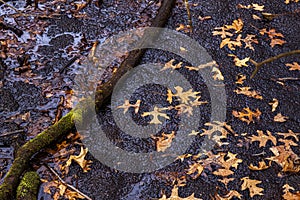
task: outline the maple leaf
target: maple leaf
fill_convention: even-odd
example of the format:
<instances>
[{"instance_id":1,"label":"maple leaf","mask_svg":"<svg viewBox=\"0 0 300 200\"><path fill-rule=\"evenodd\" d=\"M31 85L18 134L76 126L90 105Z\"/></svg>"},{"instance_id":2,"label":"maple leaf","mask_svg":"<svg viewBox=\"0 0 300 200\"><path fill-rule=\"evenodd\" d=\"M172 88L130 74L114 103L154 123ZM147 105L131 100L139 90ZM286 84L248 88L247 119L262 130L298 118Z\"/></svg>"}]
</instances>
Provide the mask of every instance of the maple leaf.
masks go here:
<instances>
[{"instance_id":1,"label":"maple leaf","mask_svg":"<svg viewBox=\"0 0 300 200\"><path fill-rule=\"evenodd\" d=\"M242 32L241 31L243 27L243 23L242 19L239 18L239 19L233 21L232 25L225 25L225 28L229 29L233 29L235 30L235 34L236 33Z\"/></svg>"},{"instance_id":2,"label":"maple leaf","mask_svg":"<svg viewBox=\"0 0 300 200\"><path fill-rule=\"evenodd\" d=\"M272 110L270 111L274 112L276 109L279 103L277 99L273 98L272 102L271 102L268 104L272 106Z\"/></svg>"},{"instance_id":3,"label":"maple leaf","mask_svg":"<svg viewBox=\"0 0 300 200\"><path fill-rule=\"evenodd\" d=\"M295 193L290 192L290 190L293 190L294 192L295 189L287 184L286 183L283 187L284 191L283 189L284 194L281 196L285 199L283 200L295 200L300 199L300 191L298 191Z\"/></svg>"},{"instance_id":4,"label":"maple leaf","mask_svg":"<svg viewBox=\"0 0 300 200\"><path fill-rule=\"evenodd\" d=\"M187 170L187 174L191 175L193 179L195 179L199 177L203 171L204 167L199 163L196 162L194 163L190 165L189 164L189 169Z\"/></svg>"},{"instance_id":5,"label":"maple leaf","mask_svg":"<svg viewBox=\"0 0 300 200\"><path fill-rule=\"evenodd\" d=\"M233 36L233 34L229 32L227 32L228 28L222 27L217 27L214 29L218 31L214 31L212 32L214 36L216 35L220 35L222 39L226 38L228 35L229 37Z\"/></svg>"},{"instance_id":6,"label":"maple leaf","mask_svg":"<svg viewBox=\"0 0 300 200\"><path fill-rule=\"evenodd\" d=\"M252 143L253 142L258 141L259 143L259 147L264 147L266 144L268 140L270 140L275 146L277 142L276 141L276 137L273 136L271 132L267 130L267 135L264 134L263 131L259 130L257 130L258 136L254 135L250 137Z\"/></svg>"},{"instance_id":7,"label":"maple leaf","mask_svg":"<svg viewBox=\"0 0 300 200\"><path fill-rule=\"evenodd\" d=\"M263 193L261 193L265 190L264 189L257 186L257 184L260 184L261 182L262 181L250 179L249 177L245 177L240 179L243 181L242 188L240 189L244 190L249 189L250 195L251 198L256 195L263 195Z\"/></svg>"},{"instance_id":8,"label":"maple leaf","mask_svg":"<svg viewBox=\"0 0 300 200\"><path fill-rule=\"evenodd\" d=\"M258 120L259 120L261 113L257 108L255 112L251 111L249 107L246 108L243 108L243 110L239 112L237 111L232 111L233 116L238 118L242 121L247 122L245 123L250 124L252 122L254 122L254 117Z\"/></svg>"},{"instance_id":9,"label":"maple leaf","mask_svg":"<svg viewBox=\"0 0 300 200\"><path fill-rule=\"evenodd\" d=\"M171 196L168 199L165 194L162 196L163 197L158 200L203 200L195 197L194 198L194 193L188 197L184 198L179 197L178 194L179 196L178 191L178 186L175 186L172 190Z\"/></svg>"},{"instance_id":10,"label":"maple leaf","mask_svg":"<svg viewBox=\"0 0 300 200\"><path fill-rule=\"evenodd\" d=\"M218 194L215 195L215 199L218 200L230 200L234 197L236 197L240 199L241 199L242 195L238 192L234 190L230 190L225 196L221 196Z\"/></svg>"},{"instance_id":11,"label":"maple leaf","mask_svg":"<svg viewBox=\"0 0 300 200\"><path fill-rule=\"evenodd\" d=\"M239 74L237 77L237 81L234 83L239 84L243 84L244 82L245 79L246 81L246 76L242 74Z\"/></svg>"},{"instance_id":12,"label":"maple leaf","mask_svg":"<svg viewBox=\"0 0 300 200\"><path fill-rule=\"evenodd\" d=\"M241 94L251 97L258 99L263 99L261 95L254 90L251 91L250 89L252 88L248 87L239 87L238 90L234 90L234 92L238 93L236 94Z\"/></svg>"},{"instance_id":13,"label":"maple leaf","mask_svg":"<svg viewBox=\"0 0 300 200\"><path fill-rule=\"evenodd\" d=\"M284 64L288 67L290 67L289 70L300 70L300 65L296 62L291 63L293 64L290 63Z\"/></svg>"},{"instance_id":14,"label":"maple leaf","mask_svg":"<svg viewBox=\"0 0 300 200\"><path fill-rule=\"evenodd\" d=\"M175 61L175 59L170 60L169 62L165 63L164 67L161 69L161 71L169 69L173 70L178 69L182 67L182 62L177 63L179 64L173 65L173 64Z\"/></svg>"},{"instance_id":15,"label":"maple leaf","mask_svg":"<svg viewBox=\"0 0 300 200\"><path fill-rule=\"evenodd\" d=\"M89 168L92 162L93 161L87 160L84 159L88 151L88 148L86 148L84 149L81 145L81 151L79 155L78 156L74 155L71 155L66 163L67 168L69 166L70 166L73 160L78 163L83 170L84 172L88 172L89 169L90 171L90 168Z\"/></svg>"},{"instance_id":16,"label":"maple leaf","mask_svg":"<svg viewBox=\"0 0 300 200\"><path fill-rule=\"evenodd\" d=\"M247 57L243 59L239 59L236 55L232 54L228 54L228 56L233 57L234 57L234 61L235 65L239 67L248 66L247 62L250 60L250 57Z\"/></svg>"},{"instance_id":17,"label":"maple leaf","mask_svg":"<svg viewBox=\"0 0 300 200\"><path fill-rule=\"evenodd\" d=\"M280 113L279 113L274 117L274 121L277 122L284 122L289 118L286 116L284 116Z\"/></svg>"},{"instance_id":18,"label":"maple leaf","mask_svg":"<svg viewBox=\"0 0 300 200\"><path fill-rule=\"evenodd\" d=\"M252 163L248 166L250 170L258 171L262 170L267 169L271 166L271 162L269 160L269 165L267 165L265 161L260 161L258 165L259 166L254 166Z\"/></svg>"},{"instance_id":19,"label":"maple leaf","mask_svg":"<svg viewBox=\"0 0 300 200\"><path fill-rule=\"evenodd\" d=\"M160 108L156 106L154 106L153 111L149 112L144 112L141 116L143 117L151 115L153 117L151 121L150 120L150 124L162 124L162 123L158 118L159 116L164 118L166 119L170 119L168 115L167 117L167 114L161 112L161 111L169 109L167 108Z\"/></svg>"},{"instance_id":20,"label":"maple leaf","mask_svg":"<svg viewBox=\"0 0 300 200\"><path fill-rule=\"evenodd\" d=\"M163 136L159 137L152 136L152 138L156 140L156 150L159 152L163 152L168 148L171 146L172 141L175 137L175 132L173 131L172 130L171 134L168 134L162 133L162 135Z\"/></svg>"},{"instance_id":21,"label":"maple leaf","mask_svg":"<svg viewBox=\"0 0 300 200\"><path fill-rule=\"evenodd\" d=\"M130 104L129 101L130 100L125 100L125 103L123 105L116 107L119 108L123 108L124 110L123 114L124 113L125 114L131 106L132 107L135 109L135 113L139 113L138 112L140 106L141 100L136 100L138 101L134 104Z\"/></svg>"},{"instance_id":22,"label":"maple leaf","mask_svg":"<svg viewBox=\"0 0 300 200\"><path fill-rule=\"evenodd\" d=\"M213 74L214 72L213 78L214 80L218 80L223 81L224 79L224 78L221 72L218 68L214 67L212 69Z\"/></svg>"}]
</instances>

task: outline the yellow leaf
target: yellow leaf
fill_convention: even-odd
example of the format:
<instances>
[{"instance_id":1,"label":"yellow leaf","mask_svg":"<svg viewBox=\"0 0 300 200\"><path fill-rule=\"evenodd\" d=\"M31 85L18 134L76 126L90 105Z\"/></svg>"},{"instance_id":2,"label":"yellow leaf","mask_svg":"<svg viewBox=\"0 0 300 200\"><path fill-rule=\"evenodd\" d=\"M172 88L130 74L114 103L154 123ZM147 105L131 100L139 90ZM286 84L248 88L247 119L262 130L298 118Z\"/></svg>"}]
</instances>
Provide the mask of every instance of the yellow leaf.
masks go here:
<instances>
[{"instance_id":1,"label":"yellow leaf","mask_svg":"<svg viewBox=\"0 0 300 200\"><path fill-rule=\"evenodd\" d=\"M229 55L227 56L234 57L234 61L235 65L239 67L248 66L247 62L250 60L250 57L247 57L243 59L239 59L236 55L231 54L227 54Z\"/></svg>"},{"instance_id":2,"label":"yellow leaf","mask_svg":"<svg viewBox=\"0 0 300 200\"><path fill-rule=\"evenodd\" d=\"M167 108L159 108L156 106L155 105L153 111L149 112L144 112L141 116L143 117L151 115L152 117L152 121L151 119L150 124L162 124L162 123L158 118L159 116L164 118L166 119L170 119L167 115L167 114L161 112L161 111L169 109Z\"/></svg>"},{"instance_id":3,"label":"yellow leaf","mask_svg":"<svg viewBox=\"0 0 300 200\"><path fill-rule=\"evenodd\" d=\"M255 121L254 120L253 118L257 118L257 120L259 120L261 113L257 108L255 112L251 111L251 109L247 107L248 108L243 108L243 110L239 112L238 111L234 111L232 112L233 116L237 117L238 118L242 121L246 122L248 124Z\"/></svg>"},{"instance_id":4,"label":"yellow leaf","mask_svg":"<svg viewBox=\"0 0 300 200\"><path fill-rule=\"evenodd\" d=\"M220 35L222 39L226 38L228 35L229 37L233 36L233 34L229 32L227 32L228 29L224 27L216 27L215 30L217 30L212 32L214 36L216 35Z\"/></svg>"},{"instance_id":5,"label":"yellow leaf","mask_svg":"<svg viewBox=\"0 0 300 200\"><path fill-rule=\"evenodd\" d=\"M289 118L286 116L284 116L280 113L279 113L274 117L274 121L277 122L284 122Z\"/></svg>"},{"instance_id":6,"label":"yellow leaf","mask_svg":"<svg viewBox=\"0 0 300 200\"><path fill-rule=\"evenodd\" d=\"M291 63L293 64L289 63L285 64L286 66L290 67L289 70L300 70L300 65L296 62Z\"/></svg>"},{"instance_id":7,"label":"yellow leaf","mask_svg":"<svg viewBox=\"0 0 300 200\"><path fill-rule=\"evenodd\" d=\"M239 19L233 21L232 25L226 25L224 26L228 29L233 29L235 30L235 34L236 33L242 32L241 31L243 27L243 23L242 19L239 18Z\"/></svg>"},{"instance_id":8,"label":"yellow leaf","mask_svg":"<svg viewBox=\"0 0 300 200\"><path fill-rule=\"evenodd\" d=\"M261 6L257 4L253 3L252 5L253 9L259 11L263 11L264 9L264 5L261 5Z\"/></svg>"},{"instance_id":9,"label":"yellow leaf","mask_svg":"<svg viewBox=\"0 0 300 200\"><path fill-rule=\"evenodd\" d=\"M161 71L169 69L173 70L181 68L182 64L182 62L177 63L179 64L174 65L172 64L176 61L173 59L171 60L164 65L164 66L161 70Z\"/></svg>"},{"instance_id":10,"label":"yellow leaf","mask_svg":"<svg viewBox=\"0 0 300 200\"><path fill-rule=\"evenodd\" d=\"M265 190L264 189L257 186L257 184L260 184L261 182L262 181L254 180L253 180L248 177L245 177L240 179L243 181L242 188L240 189L244 190L249 189L250 195L251 198L256 195L263 195L263 193L261 193Z\"/></svg>"}]
</instances>

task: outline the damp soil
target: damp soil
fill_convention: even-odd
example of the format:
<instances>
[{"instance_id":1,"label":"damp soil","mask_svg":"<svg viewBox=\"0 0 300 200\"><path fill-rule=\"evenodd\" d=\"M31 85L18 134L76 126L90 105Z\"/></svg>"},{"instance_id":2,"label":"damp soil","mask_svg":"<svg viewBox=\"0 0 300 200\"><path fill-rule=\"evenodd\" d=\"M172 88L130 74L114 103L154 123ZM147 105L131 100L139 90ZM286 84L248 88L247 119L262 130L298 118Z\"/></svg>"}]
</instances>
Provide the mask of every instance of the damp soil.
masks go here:
<instances>
[{"instance_id":1,"label":"damp soil","mask_svg":"<svg viewBox=\"0 0 300 200\"><path fill-rule=\"evenodd\" d=\"M87 6L82 12L86 17L79 17L65 11L71 7L62 5L71 5L69 1L60 3L60 15L43 19L38 27L42 30L33 40L26 36L34 28L24 22L27 29L19 39L29 46L24 47L25 51L18 58L24 59L23 55L29 55L30 70L21 71L18 59L1 58L0 67L1 88L0 93L0 148L1 170L0 177L3 178L13 160L14 150L20 145L51 125L55 119L61 96L67 101L70 97L70 91L81 61L85 59L94 41L102 42L108 37L133 28L149 26L158 9L159 4L148 5L150 1L105 1L98 7L94 4ZM258 130L268 130L272 132L285 132L290 129L300 133L300 81L291 79L284 81L284 85L278 83L276 79L287 77L300 78L299 74L286 69L285 63L300 62L299 55L283 58L261 68L254 79L247 79L244 84L260 92L264 99L258 100L236 94L233 90L237 89L236 78L240 73L249 77L254 69L253 66L240 68L234 66L231 58L226 55L234 53L226 48L219 48L221 39L212 35L214 28L229 24L237 18L242 18L244 23L243 33L258 35L261 28L275 28L278 32L283 33L287 44L270 48L268 40L254 46L255 51L241 48L233 52L242 58L249 54L257 62L278 54L299 48L300 42L299 30L300 24L300 14L295 11L300 9L300 4L287 4L280 0L268 1L259 0L254 3L264 4L266 12L282 14L273 19L258 21L252 19L253 11L237 8L237 4L249 5L252 1L194 1L190 1L194 32L186 34L198 42L218 64L223 76L227 98L226 121L238 133L254 134ZM164 193L169 196L173 187L172 180L185 172L189 162L175 161L171 164L154 172L138 174L118 171L103 164L89 153L86 158L92 161L91 170L85 174L77 164L71 165L68 177L73 177L68 181L93 199L105 200L158 199ZM251 199L282 199L282 187L286 182L300 191L300 174L286 174L278 178L281 168L274 162L269 169L261 171L250 171L248 167L252 163L256 163L263 158L272 156L269 142L264 149L255 144L241 146L242 135L235 137L229 135L226 140L230 144L213 149L213 152L233 152L243 161L234 172L234 180L228 184L227 189L210 171L205 169L205 176L199 176L196 180L187 175L187 184L179 189L179 197L189 197L193 192L196 198L211 199L216 193L225 194L230 190L237 190L243 195L242 199L250 199L249 192L240 190L241 178L249 176L251 179L264 180L260 185L264 188L264 196L255 196ZM155 150L155 143L151 138L139 139L126 134L117 126L112 114L113 109L108 102L98 113L99 120L103 123L103 130L115 145L127 151L138 152L149 152ZM167 94L167 88L153 84L134 90L130 101L134 102L138 99L144 99L141 112L148 111L155 103L162 106L169 105L162 93ZM189 81L195 91L201 91L203 100L210 101L209 93L202 77L181 68L179 72ZM232 110L241 110L246 107L257 108L262 112L260 120L248 125L232 116ZM179 56L164 51L151 49L145 53L141 63L165 63L174 58L180 60ZM184 3L178 1L166 26L174 31L180 24L187 24L187 17ZM277 111L290 118L284 123L277 123L273 121L275 113L271 112L269 103L275 98L280 102ZM199 130L205 128L204 124L210 120L210 103L200 108ZM179 120L175 111L167 113L172 118L160 132L178 129ZM151 118L142 118L129 109L129 115L137 124L146 126ZM202 141L201 136L196 138L186 153L196 154ZM38 159L33 159L32 164L43 178L46 170ZM101 78L104 82L109 79L115 66L110 66ZM41 186L39 199L53 199ZM50 160L51 155L43 152L39 157L45 161ZM211 16L211 19L199 20L199 16ZM63 109L62 113L66 114L72 106ZM300 156L299 148L292 149ZM4 35L0 29L0 39ZM20 8L26 6L21 3ZM74 62L73 58L79 58Z\"/></svg>"}]
</instances>

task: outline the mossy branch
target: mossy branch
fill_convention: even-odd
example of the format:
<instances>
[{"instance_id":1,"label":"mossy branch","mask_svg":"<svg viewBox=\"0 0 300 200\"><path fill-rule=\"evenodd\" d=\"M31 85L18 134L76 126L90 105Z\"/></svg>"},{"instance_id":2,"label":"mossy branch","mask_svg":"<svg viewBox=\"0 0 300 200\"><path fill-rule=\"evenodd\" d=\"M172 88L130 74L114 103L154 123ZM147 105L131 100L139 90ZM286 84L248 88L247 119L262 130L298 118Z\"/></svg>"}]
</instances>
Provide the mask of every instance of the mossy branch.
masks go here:
<instances>
[{"instance_id":1,"label":"mossy branch","mask_svg":"<svg viewBox=\"0 0 300 200\"><path fill-rule=\"evenodd\" d=\"M95 102L90 99L86 99L81 102L73 109L56 123L44 131L39 134L34 138L18 149L15 159L4 180L0 187L0 200L5 200L14 199L16 188L17 188L21 177L26 170L32 156L44 148L56 142L60 138L70 133L75 127L75 122L80 124L82 119L88 117L89 113L93 113L91 109L95 109ZM96 94L96 107L100 108L103 104L110 96L116 84L121 77L139 63L139 62L145 51L145 49L131 51L125 60L121 64L117 71L110 80L99 87ZM157 14L152 23L152 27L163 27L168 19L176 0L164 0Z\"/></svg>"},{"instance_id":2,"label":"mossy branch","mask_svg":"<svg viewBox=\"0 0 300 200\"><path fill-rule=\"evenodd\" d=\"M251 59L250 58L250 62L255 66L255 69L250 77L252 79L257 74L259 70L264 64L272 62L283 57L285 57L296 54L300 54L300 50L293 50L293 51L282 53L275 56L262 61L263 62L259 62L259 63Z\"/></svg>"}]
</instances>

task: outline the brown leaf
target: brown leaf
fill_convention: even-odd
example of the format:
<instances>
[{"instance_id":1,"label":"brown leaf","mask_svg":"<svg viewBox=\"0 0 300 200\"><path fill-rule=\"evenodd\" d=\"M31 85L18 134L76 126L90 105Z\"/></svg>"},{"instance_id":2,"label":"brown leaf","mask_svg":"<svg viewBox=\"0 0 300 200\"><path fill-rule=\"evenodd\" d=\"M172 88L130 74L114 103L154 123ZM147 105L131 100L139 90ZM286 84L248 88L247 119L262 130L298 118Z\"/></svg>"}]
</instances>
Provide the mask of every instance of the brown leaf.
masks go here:
<instances>
[{"instance_id":1,"label":"brown leaf","mask_svg":"<svg viewBox=\"0 0 300 200\"><path fill-rule=\"evenodd\" d=\"M222 39L226 38L228 35L229 37L233 36L233 34L229 32L227 32L228 29L224 27L216 27L215 30L217 30L212 32L214 36L216 35L220 35Z\"/></svg>"},{"instance_id":2,"label":"brown leaf","mask_svg":"<svg viewBox=\"0 0 300 200\"><path fill-rule=\"evenodd\" d=\"M165 63L164 67L161 69L161 71L169 69L173 70L178 69L182 67L182 62L177 63L179 64L173 65L173 64L175 61L175 59L170 60L169 62Z\"/></svg>"},{"instance_id":3,"label":"brown leaf","mask_svg":"<svg viewBox=\"0 0 300 200\"><path fill-rule=\"evenodd\" d=\"M274 117L274 121L277 122L284 122L289 118L286 116L284 116L280 113L279 113Z\"/></svg>"},{"instance_id":4,"label":"brown leaf","mask_svg":"<svg viewBox=\"0 0 300 200\"><path fill-rule=\"evenodd\" d=\"M91 169L89 168L92 162L93 161L87 160L84 159L88 151L88 148L85 148L81 147L81 151L79 155L78 156L72 155L71 155L66 163L67 168L69 166L70 166L73 160L79 164L83 170L85 172L86 172Z\"/></svg>"},{"instance_id":5,"label":"brown leaf","mask_svg":"<svg viewBox=\"0 0 300 200\"><path fill-rule=\"evenodd\" d=\"M278 133L276 134L284 136L284 140L285 139L289 137L293 138L298 142L299 142L299 138L298 138L300 134L300 133L295 133L291 130L288 130L288 133Z\"/></svg>"},{"instance_id":6,"label":"brown leaf","mask_svg":"<svg viewBox=\"0 0 300 200\"><path fill-rule=\"evenodd\" d=\"M249 189L250 195L251 198L256 195L263 195L263 193L261 193L265 190L264 189L257 186L258 183L259 185L262 181L255 180L251 179L248 177L241 178L242 181L244 181L242 185L242 188L240 189L244 190Z\"/></svg>"},{"instance_id":7,"label":"brown leaf","mask_svg":"<svg viewBox=\"0 0 300 200\"><path fill-rule=\"evenodd\" d=\"M272 111L273 113L276 109L279 103L277 99L273 98L272 102L271 102L268 104L272 106Z\"/></svg>"},{"instance_id":8,"label":"brown leaf","mask_svg":"<svg viewBox=\"0 0 300 200\"><path fill-rule=\"evenodd\" d=\"M246 81L246 76L242 74L239 74L237 77L237 81L234 83L239 84L243 84L244 82L245 79Z\"/></svg>"},{"instance_id":9,"label":"brown leaf","mask_svg":"<svg viewBox=\"0 0 300 200\"><path fill-rule=\"evenodd\" d=\"M153 139L157 140L156 143L156 150L159 152L163 152L168 148L171 146L172 141L175 137L175 133L176 132L172 131L171 134L168 134L162 133L162 136L160 137L152 136Z\"/></svg>"},{"instance_id":10,"label":"brown leaf","mask_svg":"<svg viewBox=\"0 0 300 200\"><path fill-rule=\"evenodd\" d=\"M250 137L249 137L252 143L253 142L258 141L259 143L259 147L264 147L266 144L269 139L275 146L277 144L276 137L273 136L271 132L267 130L267 135L264 134L263 131L259 130L257 130L258 136L254 135Z\"/></svg>"},{"instance_id":11,"label":"brown leaf","mask_svg":"<svg viewBox=\"0 0 300 200\"><path fill-rule=\"evenodd\" d=\"M250 60L250 57L247 57L243 59L239 59L236 55L232 54L228 54L228 56L233 57L234 57L234 61L235 65L239 67L248 66L247 62Z\"/></svg>"},{"instance_id":12,"label":"brown leaf","mask_svg":"<svg viewBox=\"0 0 300 200\"><path fill-rule=\"evenodd\" d=\"M260 161L258 165L259 166L254 166L252 163L248 166L250 170L259 171L266 169L267 169L271 166L271 162L270 161L268 166L265 161Z\"/></svg>"},{"instance_id":13,"label":"brown leaf","mask_svg":"<svg viewBox=\"0 0 300 200\"><path fill-rule=\"evenodd\" d=\"M249 87L239 87L238 90L234 90L234 92L238 93L236 94L241 94L251 97L258 99L263 99L261 95L257 92L255 90L251 90L251 88Z\"/></svg>"},{"instance_id":14,"label":"brown leaf","mask_svg":"<svg viewBox=\"0 0 300 200\"><path fill-rule=\"evenodd\" d=\"M177 196L179 195L178 192L178 188L176 185L172 190L171 196L168 199L165 194L162 196L163 197L158 200L202 200L193 196L195 195L193 194L188 197L184 198Z\"/></svg>"},{"instance_id":15,"label":"brown leaf","mask_svg":"<svg viewBox=\"0 0 300 200\"><path fill-rule=\"evenodd\" d=\"M135 113L139 113L138 112L140 106L141 100L136 100L138 101L134 104L130 104L129 101L130 100L125 100L125 103L123 105L116 107L119 108L123 108L124 110L123 114L124 113L125 114L131 106L132 107L135 109Z\"/></svg>"},{"instance_id":16,"label":"brown leaf","mask_svg":"<svg viewBox=\"0 0 300 200\"><path fill-rule=\"evenodd\" d=\"M241 199L242 195L238 192L234 190L230 190L225 196L221 196L218 194L215 195L215 200L230 200L234 197L236 197L240 199Z\"/></svg>"},{"instance_id":17,"label":"brown leaf","mask_svg":"<svg viewBox=\"0 0 300 200\"><path fill-rule=\"evenodd\" d=\"M239 19L233 21L232 25L225 25L225 28L230 29L234 29L235 31L235 33L237 33L241 32L242 29L244 24L243 23L242 19L239 18Z\"/></svg>"},{"instance_id":18,"label":"brown leaf","mask_svg":"<svg viewBox=\"0 0 300 200\"><path fill-rule=\"evenodd\" d=\"M194 163L190 165L189 164L189 169L187 170L187 174L191 175L193 179L194 179L198 178L201 174L204 168L203 167L201 164L196 162L197 163Z\"/></svg>"},{"instance_id":19,"label":"brown leaf","mask_svg":"<svg viewBox=\"0 0 300 200\"><path fill-rule=\"evenodd\" d=\"M292 190L294 191L295 189L287 184L286 183L283 187L284 191L283 189L284 194L282 196L284 200L299 200L300 198L300 191L295 192L293 193L289 191Z\"/></svg>"},{"instance_id":20,"label":"brown leaf","mask_svg":"<svg viewBox=\"0 0 300 200\"><path fill-rule=\"evenodd\" d=\"M152 121L151 119L150 124L162 124L162 123L158 118L158 117L162 117L166 119L170 119L168 115L167 117L167 114L161 112L161 111L169 109L167 108L160 108L156 106L154 106L153 111L148 112L144 112L141 116L143 117L151 115L152 117Z\"/></svg>"},{"instance_id":21,"label":"brown leaf","mask_svg":"<svg viewBox=\"0 0 300 200\"><path fill-rule=\"evenodd\" d=\"M253 118L257 118L255 119L259 120L261 113L258 108L257 110L256 108L256 111L254 112L250 110L250 108L246 107L248 108L243 108L243 110L239 112L240 111L232 111L233 116L237 117L238 118L242 121L246 122L248 124L255 121L254 120Z\"/></svg>"}]
</instances>

